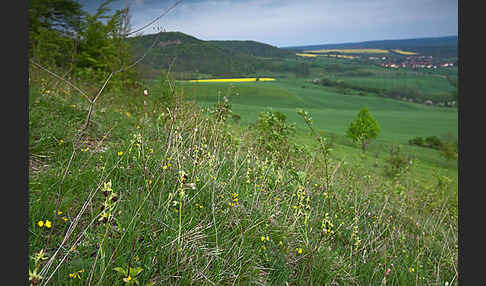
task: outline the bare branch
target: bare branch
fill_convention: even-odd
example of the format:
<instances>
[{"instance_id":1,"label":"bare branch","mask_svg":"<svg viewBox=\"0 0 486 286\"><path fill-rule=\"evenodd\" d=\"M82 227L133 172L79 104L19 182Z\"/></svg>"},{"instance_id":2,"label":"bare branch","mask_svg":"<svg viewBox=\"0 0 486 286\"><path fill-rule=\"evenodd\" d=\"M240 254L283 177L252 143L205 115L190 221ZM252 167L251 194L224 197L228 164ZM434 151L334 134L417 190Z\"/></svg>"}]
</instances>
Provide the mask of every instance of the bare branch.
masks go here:
<instances>
[{"instance_id":1,"label":"bare branch","mask_svg":"<svg viewBox=\"0 0 486 286\"><path fill-rule=\"evenodd\" d=\"M83 91L79 88L72 84L72 83L51 71L32 60L29 61L37 67L45 71L59 79L62 80L78 91L84 96L88 99L89 102L91 102L88 95Z\"/></svg>"},{"instance_id":2,"label":"bare branch","mask_svg":"<svg viewBox=\"0 0 486 286\"><path fill-rule=\"evenodd\" d=\"M140 28L134 31L130 32L126 34L125 35L125 36L129 36L130 35L138 32L143 30L151 25L164 16L171 10L174 8L184 0L180 0L178 1L163 13L147 24Z\"/></svg>"}]
</instances>

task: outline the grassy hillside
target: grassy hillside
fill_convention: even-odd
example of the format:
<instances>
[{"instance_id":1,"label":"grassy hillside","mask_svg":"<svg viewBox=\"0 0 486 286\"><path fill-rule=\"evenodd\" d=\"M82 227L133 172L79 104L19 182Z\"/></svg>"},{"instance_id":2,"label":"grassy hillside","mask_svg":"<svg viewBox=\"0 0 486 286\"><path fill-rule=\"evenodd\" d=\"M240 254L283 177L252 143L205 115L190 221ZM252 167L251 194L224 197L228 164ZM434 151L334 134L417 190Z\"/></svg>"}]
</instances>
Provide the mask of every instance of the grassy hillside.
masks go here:
<instances>
[{"instance_id":1,"label":"grassy hillside","mask_svg":"<svg viewBox=\"0 0 486 286\"><path fill-rule=\"evenodd\" d=\"M230 85L177 85L175 94L167 82L154 83L148 97L105 91L94 106L87 129L81 129L90 110L88 102L67 86L42 74L30 77L29 106L29 261L30 278L55 285L116 285L130 283L145 285L333 285L375 285L387 283L395 285L455 285L457 281L457 188L452 179L430 164L428 169L415 162L409 170L391 177L381 175L387 160L381 156L377 166L370 165L371 155L361 160L354 147L335 141L331 151L328 143L318 149L318 137L310 137L296 118L288 117L288 121L299 123L300 141L274 130L239 127L226 119L231 109L249 123L257 119L250 115L270 105L279 110L294 110L297 104L311 113L314 125L321 129L342 130L342 122L335 118L354 118L358 106L368 103L372 113L383 125L383 135L387 140L403 142L393 134L411 134L418 124L399 132L399 122L407 121L406 115L424 117L423 127L429 132L435 128L429 125L435 114L445 121L455 118L445 110L371 97L348 97L327 92L322 88L294 79L286 82ZM224 104L215 105L218 88L222 96L231 93L232 107ZM187 99L203 97L209 110L201 109ZM280 138L279 144L270 145L269 138ZM384 123L396 116L397 122ZM433 157L429 150L419 151ZM424 181L416 173L425 173Z\"/></svg>"}]
</instances>

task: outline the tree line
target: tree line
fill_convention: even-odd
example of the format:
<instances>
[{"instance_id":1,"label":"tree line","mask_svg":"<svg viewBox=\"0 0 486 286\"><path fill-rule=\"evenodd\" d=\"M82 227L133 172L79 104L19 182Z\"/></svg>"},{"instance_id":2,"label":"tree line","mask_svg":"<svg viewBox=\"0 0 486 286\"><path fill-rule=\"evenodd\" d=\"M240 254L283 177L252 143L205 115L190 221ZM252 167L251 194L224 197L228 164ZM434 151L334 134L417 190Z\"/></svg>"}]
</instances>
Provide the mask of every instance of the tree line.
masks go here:
<instances>
[{"instance_id":1,"label":"tree line","mask_svg":"<svg viewBox=\"0 0 486 286\"><path fill-rule=\"evenodd\" d=\"M47 68L64 71L64 76L72 80L93 82L103 82L111 72L118 70L131 64L134 60L134 53L126 38L130 28L130 18L129 7L112 11L108 6L114 0L105 0L92 15L83 9L82 5L73 0L30 0L28 9L29 23L28 21L29 42L28 46L29 60ZM113 77L109 84L110 87L135 87L139 78L137 69L128 69Z\"/></svg>"}]
</instances>

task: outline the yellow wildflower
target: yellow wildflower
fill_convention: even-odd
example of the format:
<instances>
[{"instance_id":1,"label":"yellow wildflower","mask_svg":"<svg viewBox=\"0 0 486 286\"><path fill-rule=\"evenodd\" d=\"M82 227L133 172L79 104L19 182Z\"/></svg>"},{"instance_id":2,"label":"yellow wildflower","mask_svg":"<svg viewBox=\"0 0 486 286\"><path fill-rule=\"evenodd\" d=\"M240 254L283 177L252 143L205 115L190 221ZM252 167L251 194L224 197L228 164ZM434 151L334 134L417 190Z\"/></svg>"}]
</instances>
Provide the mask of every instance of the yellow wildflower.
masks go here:
<instances>
[{"instance_id":1,"label":"yellow wildflower","mask_svg":"<svg viewBox=\"0 0 486 286\"><path fill-rule=\"evenodd\" d=\"M122 156L123 154L122 150L121 152L120 150L118 153L118 156Z\"/></svg>"},{"instance_id":2,"label":"yellow wildflower","mask_svg":"<svg viewBox=\"0 0 486 286\"><path fill-rule=\"evenodd\" d=\"M38 224L39 227L43 227L44 226L44 222L43 221L39 221Z\"/></svg>"},{"instance_id":3,"label":"yellow wildflower","mask_svg":"<svg viewBox=\"0 0 486 286\"><path fill-rule=\"evenodd\" d=\"M48 220L45 221L45 226L48 228L52 227L51 226L51 222Z\"/></svg>"},{"instance_id":4,"label":"yellow wildflower","mask_svg":"<svg viewBox=\"0 0 486 286\"><path fill-rule=\"evenodd\" d=\"M128 277L124 278L123 277L123 281L127 283L131 281L132 279L130 275Z\"/></svg>"}]
</instances>

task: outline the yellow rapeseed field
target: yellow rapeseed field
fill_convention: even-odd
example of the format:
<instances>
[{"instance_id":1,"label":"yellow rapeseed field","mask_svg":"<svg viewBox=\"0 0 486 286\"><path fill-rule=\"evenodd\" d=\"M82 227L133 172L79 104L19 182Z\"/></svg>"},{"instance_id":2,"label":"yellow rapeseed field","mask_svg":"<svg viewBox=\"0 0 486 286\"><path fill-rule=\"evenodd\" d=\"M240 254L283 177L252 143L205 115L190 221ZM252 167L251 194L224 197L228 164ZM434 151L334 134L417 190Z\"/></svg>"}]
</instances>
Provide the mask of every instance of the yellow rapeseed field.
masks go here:
<instances>
[{"instance_id":1,"label":"yellow rapeseed field","mask_svg":"<svg viewBox=\"0 0 486 286\"><path fill-rule=\"evenodd\" d=\"M189 80L189 82L200 82L198 83L205 82L253 82L257 81L257 79L258 78L231 78L227 79L205 79L193 80ZM259 78L258 80L260 81L273 81L276 79L272 78Z\"/></svg>"},{"instance_id":2,"label":"yellow rapeseed field","mask_svg":"<svg viewBox=\"0 0 486 286\"><path fill-rule=\"evenodd\" d=\"M404 51L397 49L393 49L392 51L399 54L406 55L417 55L417 53L416 52Z\"/></svg>"},{"instance_id":3,"label":"yellow rapeseed field","mask_svg":"<svg viewBox=\"0 0 486 286\"><path fill-rule=\"evenodd\" d=\"M355 56L344 55L334 54L327 54L322 56L332 57L341 58L351 59L358 58Z\"/></svg>"},{"instance_id":4,"label":"yellow rapeseed field","mask_svg":"<svg viewBox=\"0 0 486 286\"><path fill-rule=\"evenodd\" d=\"M388 50L380 49L323 49L319 50L309 50L304 52L311 53L326 53L335 52L344 53L363 54L374 54L385 53L389 53L389 51Z\"/></svg>"},{"instance_id":5,"label":"yellow rapeseed field","mask_svg":"<svg viewBox=\"0 0 486 286\"><path fill-rule=\"evenodd\" d=\"M319 55L314 54L304 53L296 53L297 56L308 57L316 57Z\"/></svg>"},{"instance_id":6,"label":"yellow rapeseed field","mask_svg":"<svg viewBox=\"0 0 486 286\"><path fill-rule=\"evenodd\" d=\"M300 53L296 53L297 56L308 57L326 56L331 57L341 58L352 59L356 58L358 57L346 55L332 54L318 54Z\"/></svg>"}]
</instances>

